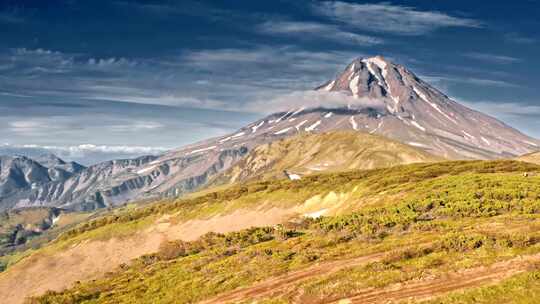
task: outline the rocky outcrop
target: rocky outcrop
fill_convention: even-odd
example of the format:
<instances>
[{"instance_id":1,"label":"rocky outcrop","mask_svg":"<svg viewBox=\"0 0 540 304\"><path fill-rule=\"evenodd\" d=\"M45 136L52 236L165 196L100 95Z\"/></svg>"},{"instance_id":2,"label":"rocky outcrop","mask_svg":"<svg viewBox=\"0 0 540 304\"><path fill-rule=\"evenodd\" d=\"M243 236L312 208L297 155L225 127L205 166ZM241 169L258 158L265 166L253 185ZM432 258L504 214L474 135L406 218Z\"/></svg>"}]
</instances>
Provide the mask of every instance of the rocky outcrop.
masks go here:
<instances>
[{"instance_id":1,"label":"rocky outcrop","mask_svg":"<svg viewBox=\"0 0 540 304\"><path fill-rule=\"evenodd\" d=\"M24 157L3 157L2 177L0 185L0 210L38 206L51 206L80 211L120 205L130 201L165 196L175 196L197 189L206 183L209 178L229 167L248 152L246 147L233 148L220 151L208 151L208 153L185 153L167 154L161 157L153 156L145 156L134 159L108 161L85 168L72 164L66 163L59 159L53 161L49 158L41 164L34 160Z\"/></svg>"}]
</instances>

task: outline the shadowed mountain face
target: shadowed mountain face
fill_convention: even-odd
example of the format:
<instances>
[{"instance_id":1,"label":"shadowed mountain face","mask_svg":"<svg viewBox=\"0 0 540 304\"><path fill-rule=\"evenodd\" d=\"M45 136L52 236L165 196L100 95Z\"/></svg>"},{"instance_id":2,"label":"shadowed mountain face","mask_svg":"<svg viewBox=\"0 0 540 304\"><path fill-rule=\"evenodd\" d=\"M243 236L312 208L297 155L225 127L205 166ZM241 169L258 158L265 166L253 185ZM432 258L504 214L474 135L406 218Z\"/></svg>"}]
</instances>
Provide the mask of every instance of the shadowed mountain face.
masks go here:
<instances>
[{"instance_id":1,"label":"shadowed mountain face","mask_svg":"<svg viewBox=\"0 0 540 304\"><path fill-rule=\"evenodd\" d=\"M21 157L1 159L0 194L0 211L16 207L51 206L79 210L86 210L123 204L128 201L167 196L175 196L204 187L211 180L231 181L250 179L250 174L261 174L261 170L252 170L257 164L244 159L248 152L263 145L304 132L316 134L340 130L346 130L378 135L422 150L438 157L449 159L489 159L513 157L540 150L540 141L527 136L491 117L470 109L452 100L420 79L404 67L379 56L354 60L340 75L315 89L322 95L332 95L333 100L339 99L344 102L323 104L314 102L268 116L226 136L210 139L156 156L146 156L133 159L108 161L85 168L78 164L68 163L51 156L35 160ZM236 164L241 160L245 160L233 169L235 177L219 178L221 174ZM322 151L328 151L329 146L335 143L322 141L317 143ZM280 162L279 170L297 166L294 162ZM402 158L394 156L387 164L402 163ZM293 155L298 151L287 151L279 155ZM338 168L348 168L350 164L340 164ZM297 145L290 144L289 149L298 149ZM351 161L358 162L359 157L350 157ZM258 148L259 156L267 153ZM387 151L392 156L397 151ZM237 172L244 167L247 172Z\"/></svg>"},{"instance_id":2,"label":"shadowed mountain face","mask_svg":"<svg viewBox=\"0 0 540 304\"><path fill-rule=\"evenodd\" d=\"M167 154L160 157L152 156L145 156L134 159L116 160L100 163L86 168L74 163L66 163L58 159L53 167L50 159L40 160L44 163L24 157L1 157L0 192L0 211L15 208L38 206L52 206L75 210L89 210L122 204L128 201L163 196L174 196L184 192L188 192L201 186L212 176L227 168L247 152L245 147L230 150L204 153Z\"/></svg>"},{"instance_id":3,"label":"shadowed mountain face","mask_svg":"<svg viewBox=\"0 0 540 304\"><path fill-rule=\"evenodd\" d=\"M13 157L7 156L0 156L0 210L4 210L12 208L19 204L33 201L31 193L38 193L44 189L49 185L55 183L63 183L72 177L76 176L83 171L86 167L74 162L65 162L53 155L43 156L39 161L22 156L17 156Z\"/></svg>"}]
</instances>

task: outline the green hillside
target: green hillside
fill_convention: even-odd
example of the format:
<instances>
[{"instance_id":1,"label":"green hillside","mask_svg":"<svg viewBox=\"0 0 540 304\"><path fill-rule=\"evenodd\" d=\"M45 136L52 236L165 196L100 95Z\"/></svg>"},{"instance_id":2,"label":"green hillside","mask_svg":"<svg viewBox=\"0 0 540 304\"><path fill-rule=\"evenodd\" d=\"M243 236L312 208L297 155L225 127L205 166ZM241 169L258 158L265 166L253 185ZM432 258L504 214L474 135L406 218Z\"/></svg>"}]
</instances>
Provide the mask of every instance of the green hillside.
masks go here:
<instances>
[{"instance_id":1,"label":"green hillside","mask_svg":"<svg viewBox=\"0 0 540 304\"><path fill-rule=\"evenodd\" d=\"M164 217L170 225L203 218L208 224L225 214L234 214L240 209L267 210L279 207L294 211L282 225L245 229L224 234L208 233L193 241L171 240L162 242L156 252L145 254L126 264L121 264L112 272L76 284L61 292L50 292L29 302L37 303L190 303L201 301L208 303L242 302L275 303L301 302L306 303L386 303L390 301L418 301L436 296L432 303L507 303L533 303L540 291L538 267L540 260L540 177L534 174L525 177L524 172L540 173L540 166L527 163L510 161L476 161L408 165L382 169L307 176L297 181L278 180L258 182L214 192L209 192L173 202L164 202L91 221L66 234L37 254L54 254L98 239L102 241L128 237L162 225ZM28 257L0 276L0 289L5 286L10 275L30 269L32 257ZM316 219L302 216L316 211L327 215ZM466 293L452 294L463 289ZM524 294L521 286L528 286Z\"/></svg>"}]
</instances>

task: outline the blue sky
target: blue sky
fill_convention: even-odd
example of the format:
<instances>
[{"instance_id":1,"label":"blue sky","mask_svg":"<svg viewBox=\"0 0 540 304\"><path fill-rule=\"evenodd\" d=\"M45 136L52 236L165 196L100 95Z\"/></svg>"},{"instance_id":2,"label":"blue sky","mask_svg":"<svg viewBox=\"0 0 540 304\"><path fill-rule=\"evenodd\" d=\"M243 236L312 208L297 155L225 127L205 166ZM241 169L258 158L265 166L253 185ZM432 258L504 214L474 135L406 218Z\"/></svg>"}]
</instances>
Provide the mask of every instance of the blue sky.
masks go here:
<instances>
[{"instance_id":1,"label":"blue sky","mask_svg":"<svg viewBox=\"0 0 540 304\"><path fill-rule=\"evenodd\" d=\"M158 152L231 131L272 111L272 100L297 97L332 77L354 58L379 54L406 66L418 75L458 101L497 117L531 135L540 137L540 101L538 97L538 83L540 79L540 1L489 1L489 6L481 1L226 1L12 1L0 0L0 152L42 151L47 150L87 163L109 158Z\"/></svg>"}]
</instances>

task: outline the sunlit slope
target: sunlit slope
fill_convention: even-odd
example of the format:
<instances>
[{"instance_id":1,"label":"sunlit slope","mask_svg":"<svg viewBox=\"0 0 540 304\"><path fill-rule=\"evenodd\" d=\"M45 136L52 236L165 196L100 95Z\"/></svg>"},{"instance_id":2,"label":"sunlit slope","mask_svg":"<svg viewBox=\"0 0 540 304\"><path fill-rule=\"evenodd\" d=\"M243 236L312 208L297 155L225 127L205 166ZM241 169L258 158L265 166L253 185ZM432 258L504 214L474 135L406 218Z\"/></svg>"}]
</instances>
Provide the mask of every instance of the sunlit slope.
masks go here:
<instances>
[{"instance_id":1,"label":"sunlit slope","mask_svg":"<svg viewBox=\"0 0 540 304\"><path fill-rule=\"evenodd\" d=\"M520 157L517 159L519 160L532 163L539 164L540 164L540 152L536 152L536 153L527 154Z\"/></svg>"},{"instance_id":2,"label":"sunlit slope","mask_svg":"<svg viewBox=\"0 0 540 304\"><path fill-rule=\"evenodd\" d=\"M305 133L256 147L244 158L218 178L214 183L235 182L256 179L263 179L279 177L284 177L284 171L302 175L324 172L332 172L359 169L370 169L388 167L403 164L426 162L441 161L442 159L419 149L379 136L361 132L347 131L334 131L320 134Z\"/></svg>"},{"instance_id":3,"label":"sunlit slope","mask_svg":"<svg viewBox=\"0 0 540 304\"><path fill-rule=\"evenodd\" d=\"M46 289L60 290L72 286L66 292L48 294L39 300L44 303L146 303L156 299L186 303L205 300L216 303L258 300L262 303L288 303L293 301L324 303L347 298L368 303L358 295L375 288L385 294L397 285L416 281L419 285L410 285L412 298L427 287L436 295L462 288L473 288L498 282L483 277L463 287L462 270L480 274L479 269L488 269L502 280L530 269L536 260L540 209L540 176L524 177L524 172L540 172L540 167L528 163L509 161L484 162L478 161L404 165L383 169L312 175L297 181L275 180L252 183L173 202L167 201L95 220L76 229L0 274L0 291L8 303L20 303L25 296L42 294ZM128 257L143 254L132 265L114 269L127 261L107 256L107 252ZM433 279L451 276L456 284L446 288ZM302 215L325 214L322 220L301 220ZM201 235L210 231L230 233L225 236L209 234L196 241L193 235ZM91 269L88 264L101 269L102 273L84 274ZM268 226L273 228L242 230L251 226ZM238 288L248 288L247 292L232 291ZM276 293L261 293L260 290L274 290ZM232 224L239 232L229 232ZM55 280L62 280L61 284L51 284ZM285 226L274 226L280 220ZM519 254L526 258L514 260ZM74 286L75 281L87 281ZM104 272L114 271L105 277ZM69 257L77 257L76 263Z\"/></svg>"}]
</instances>

